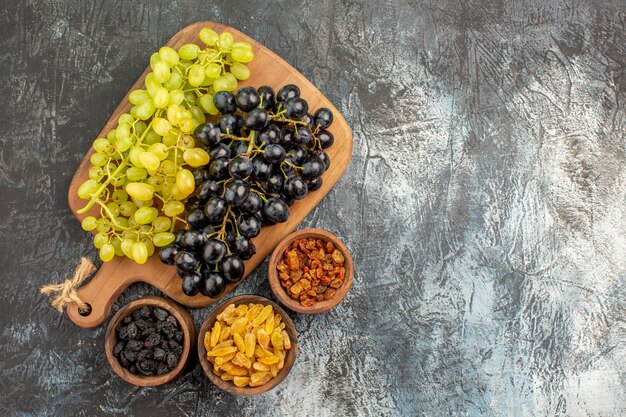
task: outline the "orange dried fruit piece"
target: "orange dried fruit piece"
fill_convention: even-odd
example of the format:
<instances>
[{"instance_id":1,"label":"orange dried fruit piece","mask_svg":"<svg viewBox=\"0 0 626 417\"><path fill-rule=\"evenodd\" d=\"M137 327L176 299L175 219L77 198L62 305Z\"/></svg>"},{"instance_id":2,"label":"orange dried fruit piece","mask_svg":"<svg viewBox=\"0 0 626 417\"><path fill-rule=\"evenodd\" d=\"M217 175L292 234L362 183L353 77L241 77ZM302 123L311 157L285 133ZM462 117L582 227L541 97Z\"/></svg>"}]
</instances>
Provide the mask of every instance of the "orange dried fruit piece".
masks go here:
<instances>
[{"instance_id":1,"label":"orange dried fruit piece","mask_svg":"<svg viewBox=\"0 0 626 417\"><path fill-rule=\"evenodd\" d=\"M250 380L250 386L259 386L263 385L268 382L272 377L270 373L268 372L256 372L251 375Z\"/></svg>"},{"instance_id":2,"label":"orange dried fruit piece","mask_svg":"<svg viewBox=\"0 0 626 417\"><path fill-rule=\"evenodd\" d=\"M291 341L287 331L283 330L281 332L283 336L283 342L285 351L286 350L290 350L291 348Z\"/></svg>"},{"instance_id":3,"label":"orange dried fruit piece","mask_svg":"<svg viewBox=\"0 0 626 417\"><path fill-rule=\"evenodd\" d=\"M240 352L238 352L234 357L232 360L232 364L239 366L246 368L246 369L251 367L252 365L251 359L249 358L244 354Z\"/></svg>"},{"instance_id":4,"label":"orange dried fruit piece","mask_svg":"<svg viewBox=\"0 0 626 417\"><path fill-rule=\"evenodd\" d=\"M271 352L264 348L258 345L257 345L254 350L254 356L258 357L256 358L261 358L266 357L273 356L272 352Z\"/></svg>"},{"instance_id":5,"label":"orange dried fruit piece","mask_svg":"<svg viewBox=\"0 0 626 417\"><path fill-rule=\"evenodd\" d=\"M249 309L245 316L249 321L253 321L263 308L264 306L260 304L254 304Z\"/></svg>"},{"instance_id":6,"label":"orange dried fruit piece","mask_svg":"<svg viewBox=\"0 0 626 417\"><path fill-rule=\"evenodd\" d=\"M264 348L268 348L270 341L270 337L265 330L266 329L259 329L256 333L257 340L259 344L260 345Z\"/></svg>"},{"instance_id":7,"label":"orange dried fruit piece","mask_svg":"<svg viewBox=\"0 0 626 417\"><path fill-rule=\"evenodd\" d=\"M206 354L209 356L224 356L228 355L237 351L237 347L231 346L227 346L229 347L222 347L213 349Z\"/></svg>"},{"instance_id":8,"label":"orange dried fruit piece","mask_svg":"<svg viewBox=\"0 0 626 417\"><path fill-rule=\"evenodd\" d=\"M230 374L226 373L222 373L224 374L221 374L220 378L225 381L232 381L234 378L234 376Z\"/></svg>"},{"instance_id":9,"label":"orange dried fruit piece","mask_svg":"<svg viewBox=\"0 0 626 417\"><path fill-rule=\"evenodd\" d=\"M260 362L256 362L252 364L253 369L254 369L258 371L267 372L270 370L270 366L268 365L266 365Z\"/></svg>"},{"instance_id":10,"label":"orange dried fruit piece","mask_svg":"<svg viewBox=\"0 0 626 417\"><path fill-rule=\"evenodd\" d=\"M244 387L250 384L250 378L245 376L236 376L233 378L233 382L235 386L240 387Z\"/></svg>"},{"instance_id":11,"label":"orange dried fruit piece","mask_svg":"<svg viewBox=\"0 0 626 417\"><path fill-rule=\"evenodd\" d=\"M235 355L235 353L233 353L223 356L216 356L215 359L215 364L221 366L227 363L233 359Z\"/></svg>"},{"instance_id":12,"label":"orange dried fruit piece","mask_svg":"<svg viewBox=\"0 0 626 417\"><path fill-rule=\"evenodd\" d=\"M284 346L284 337L280 330L276 329L277 330L273 332L271 336L271 342L273 347L277 349L282 349Z\"/></svg>"},{"instance_id":13,"label":"orange dried fruit piece","mask_svg":"<svg viewBox=\"0 0 626 417\"><path fill-rule=\"evenodd\" d=\"M345 260L344 256L342 252L336 249L332 252L332 256L333 262L334 262L338 264L343 264Z\"/></svg>"},{"instance_id":14,"label":"orange dried fruit piece","mask_svg":"<svg viewBox=\"0 0 626 417\"><path fill-rule=\"evenodd\" d=\"M278 363L280 360L280 358L276 356L272 355L271 356L261 357L258 360L258 362L268 365L270 365Z\"/></svg>"},{"instance_id":15,"label":"orange dried fruit piece","mask_svg":"<svg viewBox=\"0 0 626 417\"><path fill-rule=\"evenodd\" d=\"M264 328L266 333L269 334L270 334L274 331L275 316L274 314L270 314L267 318L265 322Z\"/></svg>"},{"instance_id":16,"label":"orange dried fruit piece","mask_svg":"<svg viewBox=\"0 0 626 417\"><path fill-rule=\"evenodd\" d=\"M212 330L210 334L210 347L204 346L208 348L206 349L215 347L219 341L221 332L221 325L218 320L214 325Z\"/></svg>"},{"instance_id":17,"label":"orange dried fruit piece","mask_svg":"<svg viewBox=\"0 0 626 417\"><path fill-rule=\"evenodd\" d=\"M231 326L231 329L232 333L242 333L245 329L245 328L249 321L247 317L242 317L235 319Z\"/></svg>"},{"instance_id":18,"label":"orange dried fruit piece","mask_svg":"<svg viewBox=\"0 0 626 417\"><path fill-rule=\"evenodd\" d=\"M263 323L269 316L269 315L273 313L273 309L272 305L268 304L269 305L264 306L257 316L252 320L252 327L256 327Z\"/></svg>"},{"instance_id":19,"label":"orange dried fruit piece","mask_svg":"<svg viewBox=\"0 0 626 417\"><path fill-rule=\"evenodd\" d=\"M226 371L229 374L235 376L247 376L248 372L247 368L235 365L233 365L230 369Z\"/></svg>"},{"instance_id":20,"label":"orange dried fruit piece","mask_svg":"<svg viewBox=\"0 0 626 417\"><path fill-rule=\"evenodd\" d=\"M245 353L246 349L246 347L245 342L243 338L239 333L235 333L233 336L233 340L235 344L240 352Z\"/></svg>"},{"instance_id":21,"label":"orange dried fruit piece","mask_svg":"<svg viewBox=\"0 0 626 417\"><path fill-rule=\"evenodd\" d=\"M287 252L286 257L286 264L291 271L295 271L298 270L300 265L298 257L296 250L292 250Z\"/></svg>"},{"instance_id":22,"label":"orange dried fruit piece","mask_svg":"<svg viewBox=\"0 0 626 417\"><path fill-rule=\"evenodd\" d=\"M245 343L246 347L245 352L247 357L251 358L254 355L255 351L256 341L256 337L254 333L247 333L245 337Z\"/></svg>"}]
</instances>

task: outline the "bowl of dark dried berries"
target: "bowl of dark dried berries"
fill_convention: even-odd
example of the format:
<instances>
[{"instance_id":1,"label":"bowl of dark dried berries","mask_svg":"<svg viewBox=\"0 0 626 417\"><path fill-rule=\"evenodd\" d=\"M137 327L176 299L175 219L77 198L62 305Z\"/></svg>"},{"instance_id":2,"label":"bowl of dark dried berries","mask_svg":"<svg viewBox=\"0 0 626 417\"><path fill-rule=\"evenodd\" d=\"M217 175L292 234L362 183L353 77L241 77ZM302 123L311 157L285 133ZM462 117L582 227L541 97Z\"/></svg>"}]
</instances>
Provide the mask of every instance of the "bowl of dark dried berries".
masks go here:
<instances>
[{"instance_id":1,"label":"bowl of dark dried berries","mask_svg":"<svg viewBox=\"0 0 626 417\"><path fill-rule=\"evenodd\" d=\"M173 381L184 373L190 358L195 357L192 351L195 347L197 335L193 321L187 310L171 300L154 296L148 296L133 301L119 310L111 320L107 328L105 338L105 350L107 358L115 373L129 383L139 386L157 386Z\"/></svg>"}]
</instances>

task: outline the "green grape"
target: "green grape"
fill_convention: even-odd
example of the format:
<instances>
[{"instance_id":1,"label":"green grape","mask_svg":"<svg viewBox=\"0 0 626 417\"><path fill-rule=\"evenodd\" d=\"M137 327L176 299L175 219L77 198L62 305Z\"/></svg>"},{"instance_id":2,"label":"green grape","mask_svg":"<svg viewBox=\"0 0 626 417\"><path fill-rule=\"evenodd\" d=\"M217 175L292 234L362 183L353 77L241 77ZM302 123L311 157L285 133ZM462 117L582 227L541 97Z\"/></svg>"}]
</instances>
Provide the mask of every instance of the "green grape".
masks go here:
<instances>
[{"instance_id":1,"label":"green grape","mask_svg":"<svg viewBox=\"0 0 626 417\"><path fill-rule=\"evenodd\" d=\"M111 245L114 247L116 256L124 256L124 254L121 248L121 239L118 237L116 236L111 239Z\"/></svg>"},{"instance_id":2,"label":"green grape","mask_svg":"<svg viewBox=\"0 0 626 417\"><path fill-rule=\"evenodd\" d=\"M129 217L133 215L137 209L137 208L136 204L131 201L127 201L120 204L120 214L124 216Z\"/></svg>"},{"instance_id":3,"label":"green grape","mask_svg":"<svg viewBox=\"0 0 626 417\"><path fill-rule=\"evenodd\" d=\"M158 216L159 212L159 210L155 207L150 207L151 213L151 222Z\"/></svg>"},{"instance_id":4,"label":"green grape","mask_svg":"<svg viewBox=\"0 0 626 417\"><path fill-rule=\"evenodd\" d=\"M112 130L108 132L106 138L113 144L115 144L116 138L116 129L112 129Z\"/></svg>"},{"instance_id":5,"label":"green grape","mask_svg":"<svg viewBox=\"0 0 626 417\"><path fill-rule=\"evenodd\" d=\"M145 240L144 243L145 244L147 249L147 253L148 257L152 256L155 252L155 247L152 241L150 240Z\"/></svg>"},{"instance_id":6,"label":"green grape","mask_svg":"<svg viewBox=\"0 0 626 417\"><path fill-rule=\"evenodd\" d=\"M166 159L168 155L169 151L167 146L165 144L161 143L155 143L148 148L148 151L158 157L160 161L162 161ZM169 124L166 120L165 122L169 125ZM165 119L160 119L163 120Z\"/></svg>"},{"instance_id":7,"label":"green grape","mask_svg":"<svg viewBox=\"0 0 626 417\"><path fill-rule=\"evenodd\" d=\"M185 150L183 155L184 161L189 165L195 168L208 164L210 158L207 152L200 148L192 148ZM178 174L177 176L177 184L182 192L188 188L183 189L178 182Z\"/></svg>"},{"instance_id":8,"label":"green grape","mask_svg":"<svg viewBox=\"0 0 626 417\"><path fill-rule=\"evenodd\" d=\"M131 250L132 258L139 264L143 264L147 261L148 255L148 251L146 246L145 243L141 242L138 242L134 243Z\"/></svg>"},{"instance_id":9,"label":"green grape","mask_svg":"<svg viewBox=\"0 0 626 417\"><path fill-rule=\"evenodd\" d=\"M143 166L140 161L138 156L145 152L142 148L138 147L134 147L130 149L129 154L129 159L132 164L136 167L142 168Z\"/></svg>"},{"instance_id":10,"label":"green grape","mask_svg":"<svg viewBox=\"0 0 626 417\"><path fill-rule=\"evenodd\" d=\"M152 153L148 152L144 152L139 155L139 160L143 167L147 169L148 173L152 174L152 173L156 172L160 164L160 161L158 157Z\"/></svg>"},{"instance_id":11,"label":"green grape","mask_svg":"<svg viewBox=\"0 0 626 417\"><path fill-rule=\"evenodd\" d=\"M93 180L98 181L102 179L105 174L105 172L102 167L94 166L90 168L89 173L89 178Z\"/></svg>"},{"instance_id":12,"label":"green grape","mask_svg":"<svg viewBox=\"0 0 626 417\"><path fill-rule=\"evenodd\" d=\"M121 244L121 248L122 250L124 255L132 259L132 247L135 242L128 238L126 238L122 240Z\"/></svg>"},{"instance_id":13,"label":"green grape","mask_svg":"<svg viewBox=\"0 0 626 417\"><path fill-rule=\"evenodd\" d=\"M184 82L183 77L179 72L173 71L175 72L172 72L170 77L167 82L166 82L162 85L170 92L181 87L183 83Z\"/></svg>"},{"instance_id":14,"label":"green grape","mask_svg":"<svg viewBox=\"0 0 626 417\"><path fill-rule=\"evenodd\" d=\"M155 246L159 247L163 247L166 246L174 241L175 237L176 236L172 233L166 232L160 232L162 233L157 233L153 238L153 242Z\"/></svg>"},{"instance_id":15,"label":"green grape","mask_svg":"<svg viewBox=\"0 0 626 417\"><path fill-rule=\"evenodd\" d=\"M180 214L184 211L184 204L178 201L173 201L164 205L162 210L165 214L166 216L170 217L174 217Z\"/></svg>"},{"instance_id":16,"label":"green grape","mask_svg":"<svg viewBox=\"0 0 626 417\"><path fill-rule=\"evenodd\" d=\"M135 182L128 184L125 189L129 196L130 196L134 199L145 202L152 199L154 191L152 187L146 184Z\"/></svg>"},{"instance_id":17,"label":"green grape","mask_svg":"<svg viewBox=\"0 0 626 417\"><path fill-rule=\"evenodd\" d=\"M152 144L161 142L162 138L160 138L162 137L152 130L150 130L146 135L142 143L146 145L152 145Z\"/></svg>"},{"instance_id":18,"label":"green grape","mask_svg":"<svg viewBox=\"0 0 626 417\"><path fill-rule=\"evenodd\" d=\"M229 86L230 84L228 80L225 76L220 76L222 77L217 78L214 83L213 86L214 90L216 93L222 91L230 91Z\"/></svg>"},{"instance_id":19,"label":"green grape","mask_svg":"<svg viewBox=\"0 0 626 417\"><path fill-rule=\"evenodd\" d=\"M114 227L117 230L123 230L127 228L128 228L129 224L128 219L124 217L119 216L115 218L115 222ZM120 212L121 210L121 205L120 207Z\"/></svg>"},{"instance_id":20,"label":"green grape","mask_svg":"<svg viewBox=\"0 0 626 417\"><path fill-rule=\"evenodd\" d=\"M129 101L134 105L139 105L146 101L150 99L150 96L146 90L141 89L137 89L137 90L132 91L129 96Z\"/></svg>"},{"instance_id":21,"label":"green grape","mask_svg":"<svg viewBox=\"0 0 626 417\"><path fill-rule=\"evenodd\" d=\"M99 255L100 259L104 262L107 262L111 260L115 255L115 249L113 245L109 243L106 243L101 247L99 251Z\"/></svg>"},{"instance_id":22,"label":"green grape","mask_svg":"<svg viewBox=\"0 0 626 417\"><path fill-rule=\"evenodd\" d=\"M111 227L110 223L105 218L102 218L98 219L96 228L98 232L102 233L106 233L110 231Z\"/></svg>"},{"instance_id":23,"label":"green grape","mask_svg":"<svg viewBox=\"0 0 626 417\"><path fill-rule=\"evenodd\" d=\"M134 213L133 217L137 224L144 225L151 223L153 219L152 215L154 214L151 209L153 208L144 206L145 207L141 207Z\"/></svg>"},{"instance_id":24,"label":"green grape","mask_svg":"<svg viewBox=\"0 0 626 417\"><path fill-rule=\"evenodd\" d=\"M125 178L123 177L112 177L111 180L111 184L116 187L122 186L124 184L125 180Z\"/></svg>"},{"instance_id":25,"label":"green grape","mask_svg":"<svg viewBox=\"0 0 626 417\"><path fill-rule=\"evenodd\" d=\"M154 90L154 95L152 95L152 103L153 101L155 107L158 108L166 108L169 102L169 94L168 90L164 87L159 87Z\"/></svg>"},{"instance_id":26,"label":"green grape","mask_svg":"<svg viewBox=\"0 0 626 417\"><path fill-rule=\"evenodd\" d=\"M145 179L147 176L147 170L144 168L134 167L132 167L127 169L126 174L127 178L132 181L135 182Z\"/></svg>"},{"instance_id":27,"label":"green grape","mask_svg":"<svg viewBox=\"0 0 626 417\"><path fill-rule=\"evenodd\" d=\"M140 232L144 233L146 234L151 232L151 226L149 225L141 225L139 228Z\"/></svg>"},{"instance_id":28,"label":"green grape","mask_svg":"<svg viewBox=\"0 0 626 417\"><path fill-rule=\"evenodd\" d=\"M129 124L125 123L120 123L117 128L116 131L116 139L118 140L128 138L132 137L131 136L131 129Z\"/></svg>"},{"instance_id":29,"label":"green grape","mask_svg":"<svg viewBox=\"0 0 626 417\"><path fill-rule=\"evenodd\" d=\"M151 54L150 58L149 63L152 69L159 61L160 63L161 59L161 58L158 52L155 52Z\"/></svg>"},{"instance_id":30,"label":"green grape","mask_svg":"<svg viewBox=\"0 0 626 417\"><path fill-rule=\"evenodd\" d=\"M200 124L205 123L206 119L206 118L203 111L197 106L193 106L188 109L188 110L191 114L193 119L194 120Z\"/></svg>"},{"instance_id":31,"label":"green grape","mask_svg":"<svg viewBox=\"0 0 626 417\"><path fill-rule=\"evenodd\" d=\"M114 202L111 202L105 205L111 214L113 214L114 217L118 215L119 213L119 204L118 204Z\"/></svg>"},{"instance_id":32,"label":"green grape","mask_svg":"<svg viewBox=\"0 0 626 417\"><path fill-rule=\"evenodd\" d=\"M165 160L163 161L162 161L160 166L159 168L159 172L163 173L164 175L173 176L176 174L176 164L169 160Z\"/></svg>"},{"instance_id":33,"label":"green grape","mask_svg":"<svg viewBox=\"0 0 626 417\"><path fill-rule=\"evenodd\" d=\"M166 113L168 121L173 125L176 126L178 125L183 116L183 110L179 105L175 104L171 104L168 108ZM184 95L181 90L182 97L183 95L183 101L184 99Z\"/></svg>"},{"instance_id":34,"label":"green grape","mask_svg":"<svg viewBox=\"0 0 626 417\"><path fill-rule=\"evenodd\" d=\"M211 63L207 65L205 69L205 73L206 77L214 79L218 78L221 74L222 70L221 66L215 63Z\"/></svg>"},{"instance_id":35,"label":"green grape","mask_svg":"<svg viewBox=\"0 0 626 417\"><path fill-rule=\"evenodd\" d=\"M199 47L195 44L185 44L179 48L178 53L179 57L184 60L189 60L187 61L195 60L198 56L198 52L200 51L200 47Z\"/></svg>"},{"instance_id":36,"label":"green grape","mask_svg":"<svg viewBox=\"0 0 626 417\"><path fill-rule=\"evenodd\" d=\"M128 199L128 195L125 191L121 189L117 189L112 192L111 196L111 200L119 204L120 204L127 201Z\"/></svg>"},{"instance_id":37,"label":"green grape","mask_svg":"<svg viewBox=\"0 0 626 417\"><path fill-rule=\"evenodd\" d=\"M228 83L228 87L229 91L236 89L237 85L237 80L232 73L226 73L225 72L224 77Z\"/></svg>"},{"instance_id":38,"label":"green grape","mask_svg":"<svg viewBox=\"0 0 626 417\"><path fill-rule=\"evenodd\" d=\"M133 116L127 113L124 113L120 115L118 119L118 124L127 124L129 127L134 123L135 119Z\"/></svg>"},{"instance_id":39,"label":"green grape","mask_svg":"<svg viewBox=\"0 0 626 417\"><path fill-rule=\"evenodd\" d=\"M135 135L140 136L144 133L147 128L147 124L143 121L142 120L138 120L135 124L134 127L135 131Z\"/></svg>"},{"instance_id":40,"label":"green grape","mask_svg":"<svg viewBox=\"0 0 626 417\"><path fill-rule=\"evenodd\" d=\"M169 134L171 127L169 121L163 118L154 118L152 122L152 127L156 133L162 136Z\"/></svg>"},{"instance_id":41,"label":"green grape","mask_svg":"<svg viewBox=\"0 0 626 417\"><path fill-rule=\"evenodd\" d=\"M157 176L152 176L148 178L147 177L146 183L153 187L156 190L160 190L162 186L163 180L161 177Z\"/></svg>"},{"instance_id":42,"label":"green grape","mask_svg":"<svg viewBox=\"0 0 626 417\"><path fill-rule=\"evenodd\" d=\"M170 91L169 98L169 102L170 106L168 108L168 112L170 107L172 106L177 106L181 104L185 99L185 96L182 90L178 89L177 89Z\"/></svg>"},{"instance_id":43,"label":"green grape","mask_svg":"<svg viewBox=\"0 0 626 417\"><path fill-rule=\"evenodd\" d=\"M164 232L170 229L171 225L171 221L168 217L164 216L157 216L152 222L154 229L157 233L160 232Z\"/></svg>"},{"instance_id":44,"label":"green grape","mask_svg":"<svg viewBox=\"0 0 626 417\"><path fill-rule=\"evenodd\" d=\"M102 248L103 246L109 242L109 240L106 234L98 232L94 237L94 246L98 249Z\"/></svg>"},{"instance_id":45,"label":"green grape","mask_svg":"<svg viewBox=\"0 0 626 417\"><path fill-rule=\"evenodd\" d=\"M163 182L161 189L161 195L166 199L168 199L171 195L171 190L172 188L175 184L175 170L177 169L174 169L174 176L169 176L164 179ZM172 161L167 161L170 162Z\"/></svg>"},{"instance_id":46,"label":"green grape","mask_svg":"<svg viewBox=\"0 0 626 417\"><path fill-rule=\"evenodd\" d=\"M152 68L153 68L154 79L161 84L167 82L171 75L171 72L166 62L162 61L158 61Z\"/></svg>"},{"instance_id":47,"label":"green grape","mask_svg":"<svg viewBox=\"0 0 626 417\"><path fill-rule=\"evenodd\" d=\"M112 144L107 139L103 138L97 138L93 143L93 147L96 152L103 154L108 154L111 152L112 148Z\"/></svg>"},{"instance_id":48,"label":"green grape","mask_svg":"<svg viewBox=\"0 0 626 417\"><path fill-rule=\"evenodd\" d=\"M235 62L230 68L230 72L239 80L245 80L249 79L250 75L250 71L244 64L237 62Z\"/></svg>"},{"instance_id":49,"label":"green grape","mask_svg":"<svg viewBox=\"0 0 626 417\"><path fill-rule=\"evenodd\" d=\"M116 149L120 152L126 152L132 145L132 140L130 137L117 140L115 145Z\"/></svg>"},{"instance_id":50,"label":"green grape","mask_svg":"<svg viewBox=\"0 0 626 417\"><path fill-rule=\"evenodd\" d=\"M102 153L96 152L91 155L90 160L91 164L95 166L103 166L107 163L108 159L108 157Z\"/></svg>"},{"instance_id":51,"label":"green grape","mask_svg":"<svg viewBox=\"0 0 626 417\"><path fill-rule=\"evenodd\" d=\"M139 106L134 105L136 106L132 106L129 112L131 112L129 113L135 117L139 117L137 115L137 111L139 107Z\"/></svg>"},{"instance_id":52,"label":"green grape","mask_svg":"<svg viewBox=\"0 0 626 417\"><path fill-rule=\"evenodd\" d=\"M251 62L254 58L254 54L252 50L238 46L232 49L231 53L232 59L241 63L247 63Z\"/></svg>"},{"instance_id":53,"label":"green grape","mask_svg":"<svg viewBox=\"0 0 626 417\"><path fill-rule=\"evenodd\" d=\"M177 144L178 140L178 136L174 135L166 135L168 136L164 136L163 139L162 143L169 147L174 146ZM173 154L173 152L169 154Z\"/></svg>"},{"instance_id":54,"label":"green grape","mask_svg":"<svg viewBox=\"0 0 626 417\"><path fill-rule=\"evenodd\" d=\"M190 135L185 135L183 136L182 136L180 141L180 145L188 149L190 149L194 147L195 146L195 142L192 136Z\"/></svg>"},{"instance_id":55,"label":"green grape","mask_svg":"<svg viewBox=\"0 0 626 417\"><path fill-rule=\"evenodd\" d=\"M157 88L162 87L161 83L158 82L155 78L154 73L150 73L145 77L145 82L146 88L150 96L152 97L154 96L154 92Z\"/></svg>"},{"instance_id":56,"label":"green grape","mask_svg":"<svg viewBox=\"0 0 626 417\"><path fill-rule=\"evenodd\" d=\"M203 28L199 33L199 37L202 42L209 46L214 46L220 38L218 34L214 30L207 28Z\"/></svg>"},{"instance_id":57,"label":"green grape","mask_svg":"<svg viewBox=\"0 0 626 417\"><path fill-rule=\"evenodd\" d=\"M137 112L137 117L141 119L142 120L146 120L150 118L154 113L156 109L155 104L152 100L148 100L137 107L136 114Z\"/></svg>"},{"instance_id":58,"label":"green grape","mask_svg":"<svg viewBox=\"0 0 626 417\"><path fill-rule=\"evenodd\" d=\"M195 186L195 182L193 174L188 169L183 169L178 171L176 175L176 185L181 193L188 195L194 190Z\"/></svg>"},{"instance_id":59,"label":"green grape","mask_svg":"<svg viewBox=\"0 0 626 417\"><path fill-rule=\"evenodd\" d=\"M219 43L220 49L225 50L229 50L232 48L234 41L233 36L230 32L224 31L219 36Z\"/></svg>"},{"instance_id":60,"label":"green grape","mask_svg":"<svg viewBox=\"0 0 626 417\"><path fill-rule=\"evenodd\" d=\"M179 60L179 56L177 52L173 49L169 47L165 46L159 49L158 55L160 56L161 60L165 62L169 67L173 67L178 64Z\"/></svg>"},{"instance_id":61,"label":"green grape","mask_svg":"<svg viewBox=\"0 0 626 417\"><path fill-rule=\"evenodd\" d=\"M209 78L205 76L204 80L203 81L200 86L200 87L204 87L208 88L212 86L215 80L214 78ZM196 92L196 94L201 94L200 92Z\"/></svg>"},{"instance_id":62,"label":"green grape","mask_svg":"<svg viewBox=\"0 0 626 417\"><path fill-rule=\"evenodd\" d=\"M205 71L203 67L199 65L195 64L189 68L188 79L191 86L195 87L199 86L204 81L205 75Z\"/></svg>"},{"instance_id":63,"label":"green grape","mask_svg":"<svg viewBox=\"0 0 626 417\"><path fill-rule=\"evenodd\" d=\"M86 181L78 188L77 193L80 198L85 199L91 198L91 195L95 193L98 190L99 186L98 181L97 183L94 179L90 179Z\"/></svg>"},{"instance_id":64,"label":"green grape","mask_svg":"<svg viewBox=\"0 0 626 417\"><path fill-rule=\"evenodd\" d=\"M97 225L97 221L95 217L91 216L87 216L82 220L81 225L82 229L86 231L92 231L96 229Z\"/></svg>"},{"instance_id":65,"label":"green grape","mask_svg":"<svg viewBox=\"0 0 626 417\"><path fill-rule=\"evenodd\" d=\"M192 133L197 126L199 124L193 120L193 118L189 117L191 118L185 118L179 123L179 127L181 131L185 133Z\"/></svg>"},{"instance_id":66,"label":"green grape","mask_svg":"<svg viewBox=\"0 0 626 417\"><path fill-rule=\"evenodd\" d=\"M187 106L191 106L195 105L196 100L196 96L195 94L191 92L186 92L188 93L184 93L185 99Z\"/></svg>"}]
</instances>

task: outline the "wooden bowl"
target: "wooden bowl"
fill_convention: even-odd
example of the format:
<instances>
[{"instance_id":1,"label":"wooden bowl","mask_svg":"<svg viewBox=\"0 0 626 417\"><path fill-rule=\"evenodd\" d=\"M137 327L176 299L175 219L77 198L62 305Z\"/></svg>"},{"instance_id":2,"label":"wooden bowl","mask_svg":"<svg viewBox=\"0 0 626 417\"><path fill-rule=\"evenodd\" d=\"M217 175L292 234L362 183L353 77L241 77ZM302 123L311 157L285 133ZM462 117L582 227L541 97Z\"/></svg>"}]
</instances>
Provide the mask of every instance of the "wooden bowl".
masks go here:
<instances>
[{"instance_id":1,"label":"wooden bowl","mask_svg":"<svg viewBox=\"0 0 626 417\"><path fill-rule=\"evenodd\" d=\"M144 387L149 386L158 386L173 381L182 375L187 368L190 358L193 357L191 350L195 348L195 344L197 335L194 322L187 310L178 304L171 300L155 296L146 296L133 301L120 309L112 318L107 328L105 335L105 352L108 360L115 373L123 379L128 382L135 385ZM118 340L116 330L117 327L123 319L134 311L145 306L149 306L161 308L167 311L176 318L184 335L183 344L183 351L176 368L166 374L150 376L137 375L132 373L121 365L117 358L113 354L113 350Z\"/></svg>"},{"instance_id":2,"label":"wooden bowl","mask_svg":"<svg viewBox=\"0 0 626 417\"><path fill-rule=\"evenodd\" d=\"M282 382L286 377L294 364L298 349L297 337L298 335L294 323L284 310L278 305L272 301L264 297L253 295L238 295L223 301L211 312L201 327L198 336L197 348L200 363L206 375L216 386L224 391L235 395L250 396L261 394L270 390ZM282 316L282 320L285 324L285 328L290 338L292 346L286 355L284 366L277 376L264 385L257 387L237 387L230 381L225 381L213 372L212 365L208 360L206 356L207 352L204 346L204 337L207 331L212 329L217 317L228 305L232 304L239 305L253 303L273 306L274 311L278 313Z\"/></svg>"},{"instance_id":3,"label":"wooden bowl","mask_svg":"<svg viewBox=\"0 0 626 417\"><path fill-rule=\"evenodd\" d=\"M294 232L287 236L277 245L272 254L269 264L269 281L272 291L279 301L288 308L296 312L304 314L318 314L329 310L339 304L343 299L347 293L351 285L353 277L353 262L350 254L344 243L335 235L327 231L320 229L303 229ZM286 291L281 285L277 270L277 264L283 257L284 250L295 240L300 238L313 238L332 242L335 247L343 253L345 260L344 266L346 270L346 274L342 286L338 288L334 297L328 300L318 302L310 307L302 306L299 301L295 300L288 295Z\"/></svg>"}]
</instances>

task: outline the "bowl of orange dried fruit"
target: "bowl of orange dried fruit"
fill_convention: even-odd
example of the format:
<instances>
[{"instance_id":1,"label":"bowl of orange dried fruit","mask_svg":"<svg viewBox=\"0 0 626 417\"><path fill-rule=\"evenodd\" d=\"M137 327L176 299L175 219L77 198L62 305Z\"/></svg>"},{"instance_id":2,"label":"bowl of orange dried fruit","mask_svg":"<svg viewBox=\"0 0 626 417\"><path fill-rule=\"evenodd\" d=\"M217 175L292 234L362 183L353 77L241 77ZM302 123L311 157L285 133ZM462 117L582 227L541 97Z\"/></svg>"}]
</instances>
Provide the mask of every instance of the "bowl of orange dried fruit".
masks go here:
<instances>
[{"instance_id":1,"label":"bowl of orange dried fruit","mask_svg":"<svg viewBox=\"0 0 626 417\"><path fill-rule=\"evenodd\" d=\"M266 298L254 295L239 295L224 301L211 313L201 327L198 340L198 352L200 363L207 377L219 388L231 394L249 396L257 395L270 390L284 380L294 363L297 353L297 333L294 323L280 306Z\"/></svg>"},{"instance_id":2,"label":"bowl of orange dried fruit","mask_svg":"<svg viewBox=\"0 0 626 417\"><path fill-rule=\"evenodd\" d=\"M273 253L269 263L269 281L273 292L280 302L288 308L299 313L308 314L315 314L327 311L339 304L344 298L351 286L353 275L353 262L347 247L336 235L321 229L303 229L290 234L278 244Z\"/></svg>"}]
</instances>

